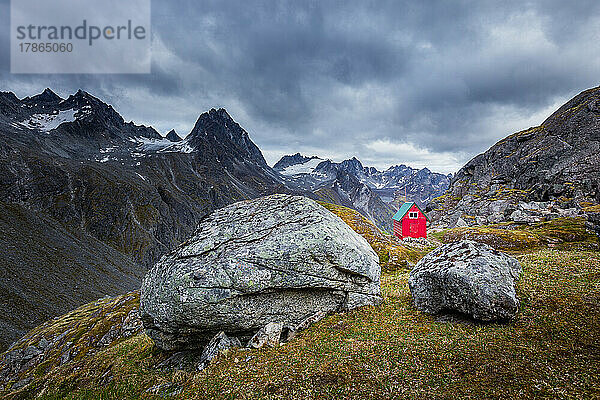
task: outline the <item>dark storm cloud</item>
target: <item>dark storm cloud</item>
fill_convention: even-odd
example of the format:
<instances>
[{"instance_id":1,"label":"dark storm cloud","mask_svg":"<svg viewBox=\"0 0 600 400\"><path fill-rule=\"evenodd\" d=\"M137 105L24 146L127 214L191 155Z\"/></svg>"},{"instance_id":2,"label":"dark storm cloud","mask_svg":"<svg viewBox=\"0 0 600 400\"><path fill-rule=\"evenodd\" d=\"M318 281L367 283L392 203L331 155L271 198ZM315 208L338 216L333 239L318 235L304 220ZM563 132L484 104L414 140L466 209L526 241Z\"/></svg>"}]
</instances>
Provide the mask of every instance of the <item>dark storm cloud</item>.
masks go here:
<instances>
[{"instance_id":1,"label":"dark storm cloud","mask_svg":"<svg viewBox=\"0 0 600 400\"><path fill-rule=\"evenodd\" d=\"M153 1L153 72L149 75L65 75L43 76L9 75L7 28L0 38L1 86L25 96L50 85L64 95L81 87L109 101L129 119L156 126L162 133L173 127L185 135L199 113L211 107L224 106L246 128L271 162L283 154L299 151L337 158L356 156L368 164L380 166L403 163L451 172L502 137L540 122L556 107L579 91L597 85L600 68L600 3L596 1L504 1L421 1ZM8 27L8 2L1 2L3 26Z\"/></svg>"}]
</instances>

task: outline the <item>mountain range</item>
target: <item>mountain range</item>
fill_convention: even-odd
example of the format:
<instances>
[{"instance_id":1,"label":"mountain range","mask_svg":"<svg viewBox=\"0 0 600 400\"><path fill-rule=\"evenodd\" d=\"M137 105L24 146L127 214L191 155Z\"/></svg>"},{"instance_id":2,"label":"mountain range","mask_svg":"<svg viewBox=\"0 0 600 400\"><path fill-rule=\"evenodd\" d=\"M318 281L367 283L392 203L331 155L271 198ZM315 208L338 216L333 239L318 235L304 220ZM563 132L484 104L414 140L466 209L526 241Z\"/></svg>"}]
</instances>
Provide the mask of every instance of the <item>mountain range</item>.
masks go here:
<instances>
[{"instance_id":1,"label":"mountain range","mask_svg":"<svg viewBox=\"0 0 600 400\"><path fill-rule=\"evenodd\" d=\"M377 224L382 229L391 232L391 217L404 201L414 201L424 207L430 200L443 194L449 186L451 176L432 172L426 168L416 169L403 165L393 166L382 172L373 167L366 167L355 157L338 163L315 156L308 157L297 153L282 157L272 168L283 176L285 183L290 187L312 192L321 200L355 209Z\"/></svg>"},{"instance_id":2,"label":"mountain range","mask_svg":"<svg viewBox=\"0 0 600 400\"><path fill-rule=\"evenodd\" d=\"M40 95L19 99L11 92L0 92L0 289L0 348L5 346L32 327L92 299L136 289L146 270L164 254L186 239L193 231L198 221L210 211L236 201L255 197L268 193L288 191L244 130L223 109L204 112L184 141L163 137L153 128L125 121L112 107L86 92L80 91L64 99L47 89Z\"/></svg>"},{"instance_id":3,"label":"mountain range","mask_svg":"<svg viewBox=\"0 0 600 400\"><path fill-rule=\"evenodd\" d=\"M154 128L125 121L113 107L82 90L63 99L49 89L38 95L21 99L11 92L0 92L0 350L37 324L97 298L125 293L137 288L148 267L191 235L200 220L213 210L237 201L275 193L299 194L357 210L388 232L391 216L405 198L426 206L430 219L441 226L456 225L459 220L468 225L508 221L519 208L582 207L600 203L600 88L593 88L574 97L539 126L510 135L470 161L454 177L398 164L383 171L363 165L355 158L339 162L297 154L285 156L271 168L243 128L223 109L212 109L200 115L191 131L184 138L171 129L164 138Z\"/></svg>"},{"instance_id":4,"label":"mountain range","mask_svg":"<svg viewBox=\"0 0 600 400\"><path fill-rule=\"evenodd\" d=\"M0 293L0 350L34 326L91 300L136 289L145 273L159 258L189 237L200 220L211 211L237 201L274 193L294 193L354 208L387 229L395 208L381 199L387 189L392 200L396 183L376 186L387 172L381 173L372 168L364 168L356 158L338 164L325 159L319 169L326 177L316 179L312 172L304 177L279 168L288 159L289 166L302 167L285 156L274 169L267 164L259 148L253 143L248 134L224 109L212 109L200 115L191 131L183 138L172 129L164 137L151 127L128 122L110 105L82 90L64 99L48 88L40 94L20 99L12 92L0 92ZM401 166L413 175L413 169Z\"/></svg>"}]
</instances>

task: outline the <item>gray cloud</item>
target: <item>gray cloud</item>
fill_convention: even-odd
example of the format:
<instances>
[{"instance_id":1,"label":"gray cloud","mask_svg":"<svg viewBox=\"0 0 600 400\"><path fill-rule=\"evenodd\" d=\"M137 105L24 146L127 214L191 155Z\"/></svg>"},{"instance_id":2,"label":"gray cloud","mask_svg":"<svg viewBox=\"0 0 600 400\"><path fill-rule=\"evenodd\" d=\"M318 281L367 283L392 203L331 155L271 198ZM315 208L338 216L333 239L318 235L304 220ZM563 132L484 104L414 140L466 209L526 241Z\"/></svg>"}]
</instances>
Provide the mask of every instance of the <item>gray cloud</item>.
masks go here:
<instances>
[{"instance_id":1,"label":"gray cloud","mask_svg":"<svg viewBox=\"0 0 600 400\"><path fill-rule=\"evenodd\" d=\"M379 1L191 1L153 2L153 56L152 75L10 75L8 55L8 1L0 2L2 30L0 37L0 85L24 97L49 86L65 96L81 87L112 103L128 119L152 125L164 133L173 127L185 135L191 128L199 113L211 107L223 106L242 124L272 163L283 154L299 151L338 159L356 156L366 163L381 167L402 163L451 172L502 137L541 122L557 106L581 90L597 85L600 66L600 4L596 1L509 1L500 3L489 1Z\"/></svg>"}]
</instances>

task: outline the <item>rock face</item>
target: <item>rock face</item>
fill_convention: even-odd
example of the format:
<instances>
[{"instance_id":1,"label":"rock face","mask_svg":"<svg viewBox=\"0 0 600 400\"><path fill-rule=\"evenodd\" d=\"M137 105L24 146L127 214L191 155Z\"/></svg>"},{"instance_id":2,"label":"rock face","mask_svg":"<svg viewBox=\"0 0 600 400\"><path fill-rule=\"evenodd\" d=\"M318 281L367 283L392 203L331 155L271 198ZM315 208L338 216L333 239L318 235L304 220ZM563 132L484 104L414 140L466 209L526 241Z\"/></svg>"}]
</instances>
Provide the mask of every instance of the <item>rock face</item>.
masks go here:
<instances>
[{"instance_id":1,"label":"rock face","mask_svg":"<svg viewBox=\"0 0 600 400\"><path fill-rule=\"evenodd\" d=\"M427 313L435 314L445 311L457 311L482 321L505 320L512 318L518 310L519 303L515 291L515 284L522 270L517 260L495 250L486 244L465 240L444 245L426 255L410 273L409 286L416 308Z\"/></svg>"},{"instance_id":2,"label":"rock face","mask_svg":"<svg viewBox=\"0 0 600 400\"><path fill-rule=\"evenodd\" d=\"M596 212L590 212L586 214L586 228L593 232L600 238L600 211Z\"/></svg>"},{"instance_id":3,"label":"rock face","mask_svg":"<svg viewBox=\"0 0 600 400\"><path fill-rule=\"evenodd\" d=\"M586 202L600 203L600 86L582 92L557 110L539 126L515 133L501 140L484 153L477 156L467 163L454 177L446 194L428 206L429 217L439 225L453 226L459 218L475 222L479 219L485 223L508 221L521 203L539 202L560 209L570 209ZM514 218L522 220L522 213L517 213ZM531 210L520 210L529 215Z\"/></svg>"},{"instance_id":4,"label":"rock face","mask_svg":"<svg viewBox=\"0 0 600 400\"><path fill-rule=\"evenodd\" d=\"M273 195L254 200L239 202L216 211L202 220L195 235L172 253L164 257L147 274L141 289L141 317L147 332L161 349L199 349L219 332L246 341L270 322L294 327L319 311L332 312L347 310L380 302L380 269L377 256L365 240L334 215L313 201L303 197L284 195Z\"/></svg>"}]
</instances>

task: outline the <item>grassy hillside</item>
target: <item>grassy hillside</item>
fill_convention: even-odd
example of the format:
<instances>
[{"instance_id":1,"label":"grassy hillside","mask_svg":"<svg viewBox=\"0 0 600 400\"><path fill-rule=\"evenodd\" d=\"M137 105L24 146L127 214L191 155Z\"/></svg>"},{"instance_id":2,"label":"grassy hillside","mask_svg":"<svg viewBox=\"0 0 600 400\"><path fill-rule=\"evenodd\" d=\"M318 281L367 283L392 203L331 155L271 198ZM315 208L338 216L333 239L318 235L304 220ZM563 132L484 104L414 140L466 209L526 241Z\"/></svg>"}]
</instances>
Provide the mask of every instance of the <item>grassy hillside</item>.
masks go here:
<instances>
[{"instance_id":1,"label":"grassy hillside","mask_svg":"<svg viewBox=\"0 0 600 400\"><path fill-rule=\"evenodd\" d=\"M455 228L435 233L434 235L445 243L465 239L469 239L487 243L495 248L507 251L516 251L540 248L557 248L568 249L572 247L598 249L597 238L593 233L586 230L584 218L559 218L550 221L537 223L529 225L521 225L506 223L477 227Z\"/></svg>"},{"instance_id":2,"label":"grassy hillside","mask_svg":"<svg viewBox=\"0 0 600 400\"><path fill-rule=\"evenodd\" d=\"M518 256L524 267L524 273L518 285L521 308L515 320L508 324L480 324L454 317L437 317L422 314L413 307L407 285L408 272L403 271L384 275L382 283L384 302L379 306L362 308L347 314L331 315L301 334L298 338L282 347L255 351L232 351L223 356L207 370L201 372L163 371L155 367L167 356L158 351L148 337L142 334L119 340L105 348L67 363L36 372L34 381L17 393L4 393L4 399L29 398L38 393L40 399L157 399L169 394L178 399L331 398L422 398L440 399L457 398L518 398L522 399L549 398L591 399L600 396L600 307L600 253L541 249L531 253ZM106 328L112 317L109 312L95 322L94 326ZM97 318L98 314L91 310L78 316L81 320ZM83 322L80 329L87 332L91 326ZM130 308L135 298L124 303L122 307Z\"/></svg>"},{"instance_id":3,"label":"grassy hillside","mask_svg":"<svg viewBox=\"0 0 600 400\"><path fill-rule=\"evenodd\" d=\"M323 204L366 238L380 256L384 269L382 280L383 303L344 314L330 315L284 346L253 351L233 350L223 355L205 371L198 372L165 370L159 365L172 354L157 349L150 338L142 333L136 315L140 300L137 293L102 299L41 325L29 333L0 358L0 399L7 399L154 399L165 398L184 399L391 398L438 399L461 398L485 399L508 398L532 399L543 398L600 398L600 258L597 238L584 230L582 219L566 219L525 226L499 224L491 227L453 229L436 233L441 240L450 241L468 237L488 242L512 252L523 265L523 275L516 288L522 304L516 318L508 324L481 324L456 315L427 316L414 308L408 288L406 261L416 261L427 251L407 248L383 233L356 211L339 206ZM7 371L4 362L13 354L35 354L34 358L23 363L21 371Z\"/></svg>"},{"instance_id":4,"label":"grassy hillside","mask_svg":"<svg viewBox=\"0 0 600 400\"><path fill-rule=\"evenodd\" d=\"M409 267L409 265L415 263L428 252L431 248L422 248L418 249L403 245L394 237L384 233L374 224L357 211L349 208L324 202L320 202L320 204L338 216L355 231L366 239L379 257L381 266L383 271L387 272Z\"/></svg>"}]
</instances>

